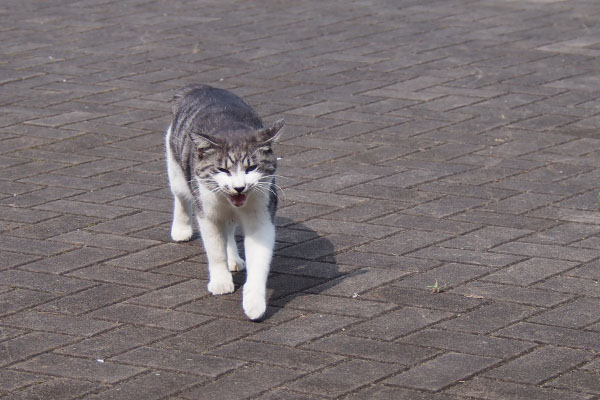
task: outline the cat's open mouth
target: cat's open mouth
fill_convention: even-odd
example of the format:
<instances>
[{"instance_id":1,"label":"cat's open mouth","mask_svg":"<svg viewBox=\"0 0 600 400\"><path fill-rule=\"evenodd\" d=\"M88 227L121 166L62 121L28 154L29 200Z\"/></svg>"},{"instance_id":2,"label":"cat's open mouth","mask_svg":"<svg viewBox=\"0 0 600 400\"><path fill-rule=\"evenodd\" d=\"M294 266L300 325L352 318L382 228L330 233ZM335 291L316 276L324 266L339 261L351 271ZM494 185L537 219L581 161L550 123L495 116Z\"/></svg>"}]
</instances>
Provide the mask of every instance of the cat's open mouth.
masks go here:
<instances>
[{"instance_id":1,"label":"cat's open mouth","mask_svg":"<svg viewBox=\"0 0 600 400\"><path fill-rule=\"evenodd\" d=\"M234 206L239 207L243 206L245 204L247 196L245 195L247 194L235 194L229 196L230 200Z\"/></svg>"}]
</instances>

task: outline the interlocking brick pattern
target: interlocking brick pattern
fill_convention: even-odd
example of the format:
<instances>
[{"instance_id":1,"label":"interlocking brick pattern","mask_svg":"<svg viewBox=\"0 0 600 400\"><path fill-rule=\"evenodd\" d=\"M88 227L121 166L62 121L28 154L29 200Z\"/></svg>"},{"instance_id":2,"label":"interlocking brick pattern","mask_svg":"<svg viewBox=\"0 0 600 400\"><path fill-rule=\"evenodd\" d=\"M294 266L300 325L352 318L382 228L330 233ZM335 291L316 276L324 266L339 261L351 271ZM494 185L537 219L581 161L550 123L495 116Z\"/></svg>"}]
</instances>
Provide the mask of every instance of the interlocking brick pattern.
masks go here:
<instances>
[{"instance_id":1,"label":"interlocking brick pattern","mask_svg":"<svg viewBox=\"0 0 600 400\"><path fill-rule=\"evenodd\" d=\"M307 1L3 0L0 6L0 393L2 399L431 399L600 399L600 172L600 8L596 0L405 0ZM214 298L207 291L206 261L199 238L176 245L169 238L171 196L166 186L162 132L169 120L169 100L178 87L199 82L229 89L246 98L268 122L284 116L288 123L279 145L281 200L276 251L269 283L269 308L264 323L250 323L241 312L239 289L245 274L235 274L236 293Z\"/></svg>"}]
</instances>

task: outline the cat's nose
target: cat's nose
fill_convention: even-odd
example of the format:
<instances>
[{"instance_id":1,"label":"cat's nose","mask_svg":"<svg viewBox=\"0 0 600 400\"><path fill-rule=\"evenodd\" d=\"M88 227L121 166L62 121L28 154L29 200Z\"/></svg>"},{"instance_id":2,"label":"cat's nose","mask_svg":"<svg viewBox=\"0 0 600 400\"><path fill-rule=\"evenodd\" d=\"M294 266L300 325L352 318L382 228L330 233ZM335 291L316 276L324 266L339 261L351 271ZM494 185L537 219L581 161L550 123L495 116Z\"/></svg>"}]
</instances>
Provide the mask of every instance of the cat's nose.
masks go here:
<instances>
[{"instance_id":1,"label":"cat's nose","mask_svg":"<svg viewBox=\"0 0 600 400\"><path fill-rule=\"evenodd\" d=\"M240 186L242 187L234 187L234 190L240 194L245 190L245 186Z\"/></svg>"}]
</instances>

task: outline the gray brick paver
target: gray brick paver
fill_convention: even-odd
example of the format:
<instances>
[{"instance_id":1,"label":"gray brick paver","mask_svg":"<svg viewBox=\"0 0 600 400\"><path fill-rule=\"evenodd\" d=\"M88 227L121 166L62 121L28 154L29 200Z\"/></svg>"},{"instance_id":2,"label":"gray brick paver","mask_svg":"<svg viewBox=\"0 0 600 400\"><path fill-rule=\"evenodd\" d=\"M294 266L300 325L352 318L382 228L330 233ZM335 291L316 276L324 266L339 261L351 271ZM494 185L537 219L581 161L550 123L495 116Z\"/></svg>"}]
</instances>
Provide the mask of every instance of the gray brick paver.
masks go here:
<instances>
[{"instance_id":1,"label":"gray brick paver","mask_svg":"<svg viewBox=\"0 0 600 400\"><path fill-rule=\"evenodd\" d=\"M343 358L341 357L326 353L289 347L245 340L234 342L211 351L211 354L219 356L254 361L267 362L284 367L293 368L309 371L313 371L338 362Z\"/></svg>"},{"instance_id":2,"label":"gray brick paver","mask_svg":"<svg viewBox=\"0 0 600 400\"><path fill-rule=\"evenodd\" d=\"M112 358L117 361L159 369L169 370L186 374L201 375L206 375L215 377L242 365L243 362L231 360L183 351L168 350L149 347L144 346Z\"/></svg>"},{"instance_id":3,"label":"gray brick paver","mask_svg":"<svg viewBox=\"0 0 600 400\"><path fill-rule=\"evenodd\" d=\"M306 376L290 384L285 385L293 389L303 392L310 392L322 394L328 397L336 397L355 388L362 386L371 381L380 379L394 372L400 367L373 361L366 361L357 359L344 362L332 367L327 368L317 373Z\"/></svg>"},{"instance_id":4,"label":"gray brick paver","mask_svg":"<svg viewBox=\"0 0 600 400\"><path fill-rule=\"evenodd\" d=\"M594 395L563 390L555 390L551 388L541 387L510 382L498 381L485 378L476 378L456 386L449 389L448 392L464 396L473 396L474 398L489 399L501 399L530 400L577 400L592 399Z\"/></svg>"},{"instance_id":5,"label":"gray brick paver","mask_svg":"<svg viewBox=\"0 0 600 400\"><path fill-rule=\"evenodd\" d=\"M500 360L495 358L471 355L459 353L449 352L417 366L387 380L386 383L396 385L426 390L435 391L475 373L492 365Z\"/></svg>"},{"instance_id":6,"label":"gray brick paver","mask_svg":"<svg viewBox=\"0 0 600 400\"><path fill-rule=\"evenodd\" d=\"M126 366L113 363L106 363L93 359L83 359L48 353L40 355L23 362L14 365L13 368L21 370L43 374L56 375L56 371L60 371L60 375L76 379L81 379L101 383L113 384L119 381L138 374L145 370L141 368Z\"/></svg>"},{"instance_id":7,"label":"gray brick paver","mask_svg":"<svg viewBox=\"0 0 600 400\"><path fill-rule=\"evenodd\" d=\"M484 375L512 381L527 383L538 383L548 379L570 369L574 366L592 358L590 354L583 350L579 350L559 347L546 346L536 349L530 353L509 362L492 370Z\"/></svg>"},{"instance_id":8,"label":"gray brick paver","mask_svg":"<svg viewBox=\"0 0 600 400\"><path fill-rule=\"evenodd\" d=\"M103 0L38 2L31 0L5 0L0 15L0 358L0 398L246 399L591 399L600 396L596 353L600 350L599 185L600 153L598 7L593 1L411 1L229 1L167 2L124 0L114 4ZM163 138L173 92L188 83L205 83L235 91L257 109L267 122L284 116L288 124L278 146L281 204L276 221L279 231L268 291L270 301L266 320L259 324L247 322L240 309L240 289L231 296L211 297L206 289L206 261L200 240L175 244L169 238L171 199L166 184ZM435 280L443 292L430 291ZM244 272L234 276L239 288Z\"/></svg>"},{"instance_id":9,"label":"gray brick paver","mask_svg":"<svg viewBox=\"0 0 600 400\"><path fill-rule=\"evenodd\" d=\"M32 373L2 369L0 372L0 389L7 392L13 391L40 381L43 379L40 375L37 375Z\"/></svg>"},{"instance_id":10,"label":"gray brick paver","mask_svg":"<svg viewBox=\"0 0 600 400\"><path fill-rule=\"evenodd\" d=\"M87 393L92 393L101 389L103 387L99 384L85 381L61 378L57 378L40 382L41 380L30 386L12 394L11 395L14 399L25 400L36 398L58 398L66 400L75 399Z\"/></svg>"}]
</instances>

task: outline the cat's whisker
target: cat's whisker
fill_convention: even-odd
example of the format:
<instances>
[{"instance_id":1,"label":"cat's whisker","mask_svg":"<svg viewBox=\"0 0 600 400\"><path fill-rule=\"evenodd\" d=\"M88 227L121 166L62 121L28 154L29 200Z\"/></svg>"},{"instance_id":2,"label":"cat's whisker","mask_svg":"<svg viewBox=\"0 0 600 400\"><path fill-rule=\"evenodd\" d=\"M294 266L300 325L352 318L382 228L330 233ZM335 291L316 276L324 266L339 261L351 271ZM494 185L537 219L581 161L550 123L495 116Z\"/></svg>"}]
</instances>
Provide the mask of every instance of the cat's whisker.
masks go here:
<instances>
[{"instance_id":1,"label":"cat's whisker","mask_svg":"<svg viewBox=\"0 0 600 400\"><path fill-rule=\"evenodd\" d=\"M270 197L269 196L267 192L262 188L257 186L256 186L252 188L254 190L262 195L266 198Z\"/></svg>"},{"instance_id":2,"label":"cat's whisker","mask_svg":"<svg viewBox=\"0 0 600 400\"><path fill-rule=\"evenodd\" d=\"M259 181L251 186L250 190L254 190L258 191L263 194L268 196L268 193L265 187Z\"/></svg>"},{"instance_id":3,"label":"cat's whisker","mask_svg":"<svg viewBox=\"0 0 600 400\"><path fill-rule=\"evenodd\" d=\"M273 182L260 182L261 185L265 185L270 187L271 186L275 187L276 189L282 192L284 192L283 188L277 184Z\"/></svg>"},{"instance_id":4,"label":"cat's whisker","mask_svg":"<svg viewBox=\"0 0 600 400\"><path fill-rule=\"evenodd\" d=\"M291 178L282 175L273 173L273 174L270 175L272 176L285 179L289 179Z\"/></svg>"},{"instance_id":5,"label":"cat's whisker","mask_svg":"<svg viewBox=\"0 0 600 400\"><path fill-rule=\"evenodd\" d=\"M278 175L268 175L266 176L261 177L261 181L259 181L260 184L271 185L278 189L279 191L284 192L283 188L277 184L273 181L266 181L268 182L262 181L262 179L272 177L278 177Z\"/></svg>"},{"instance_id":6,"label":"cat's whisker","mask_svg":"<svg viewBox=\"0 0 600 400\"><path fill-rule=\"evenodd\" d=\"M278 190L282 192L284 192L284 189L280 186L274 183L270 184L275 187Z\"/></svg>"},{"instance_id":7,"label":"cat's whisker","mask_svg":"<svg viewBox=\"0 0 600 400\"><path fill-rule=\"evenodd\" d=\"M260 188L263 192L263 193L267 194L269 192L273 194L278 200L282 200L279 194L280 191L283 196L284 196L283 201L284 203L288 202L284 191L276 185L272 184L269 184L264 183L260 184L257 184L256 187ZM275 190L271 187L274 186L280 190Z\"/></svg>"},{"instance_id":8,"label":"cat's whisker","mask_svg":"<svg viewBox=\"0 0 600 400\"><path fill-rule=\"evenodd\" d=\"M259 184L256 186L264 190L265 190L274 194L276 194L276 190L275 190L271 187L274 185L270 184Z\"/></svg>"},{"instance_id":9,"label":"cat's whisker","mask_svg":"<svg viewBox=\"0 0 600 400\"><path fill-rule=\"evenodd\" d=\"M265 178L269 178L271 177L281 179L292 179L290 178L275 174L271 174L269 175L265 175L260 179Z\"/></svg>"}]
</instances>

